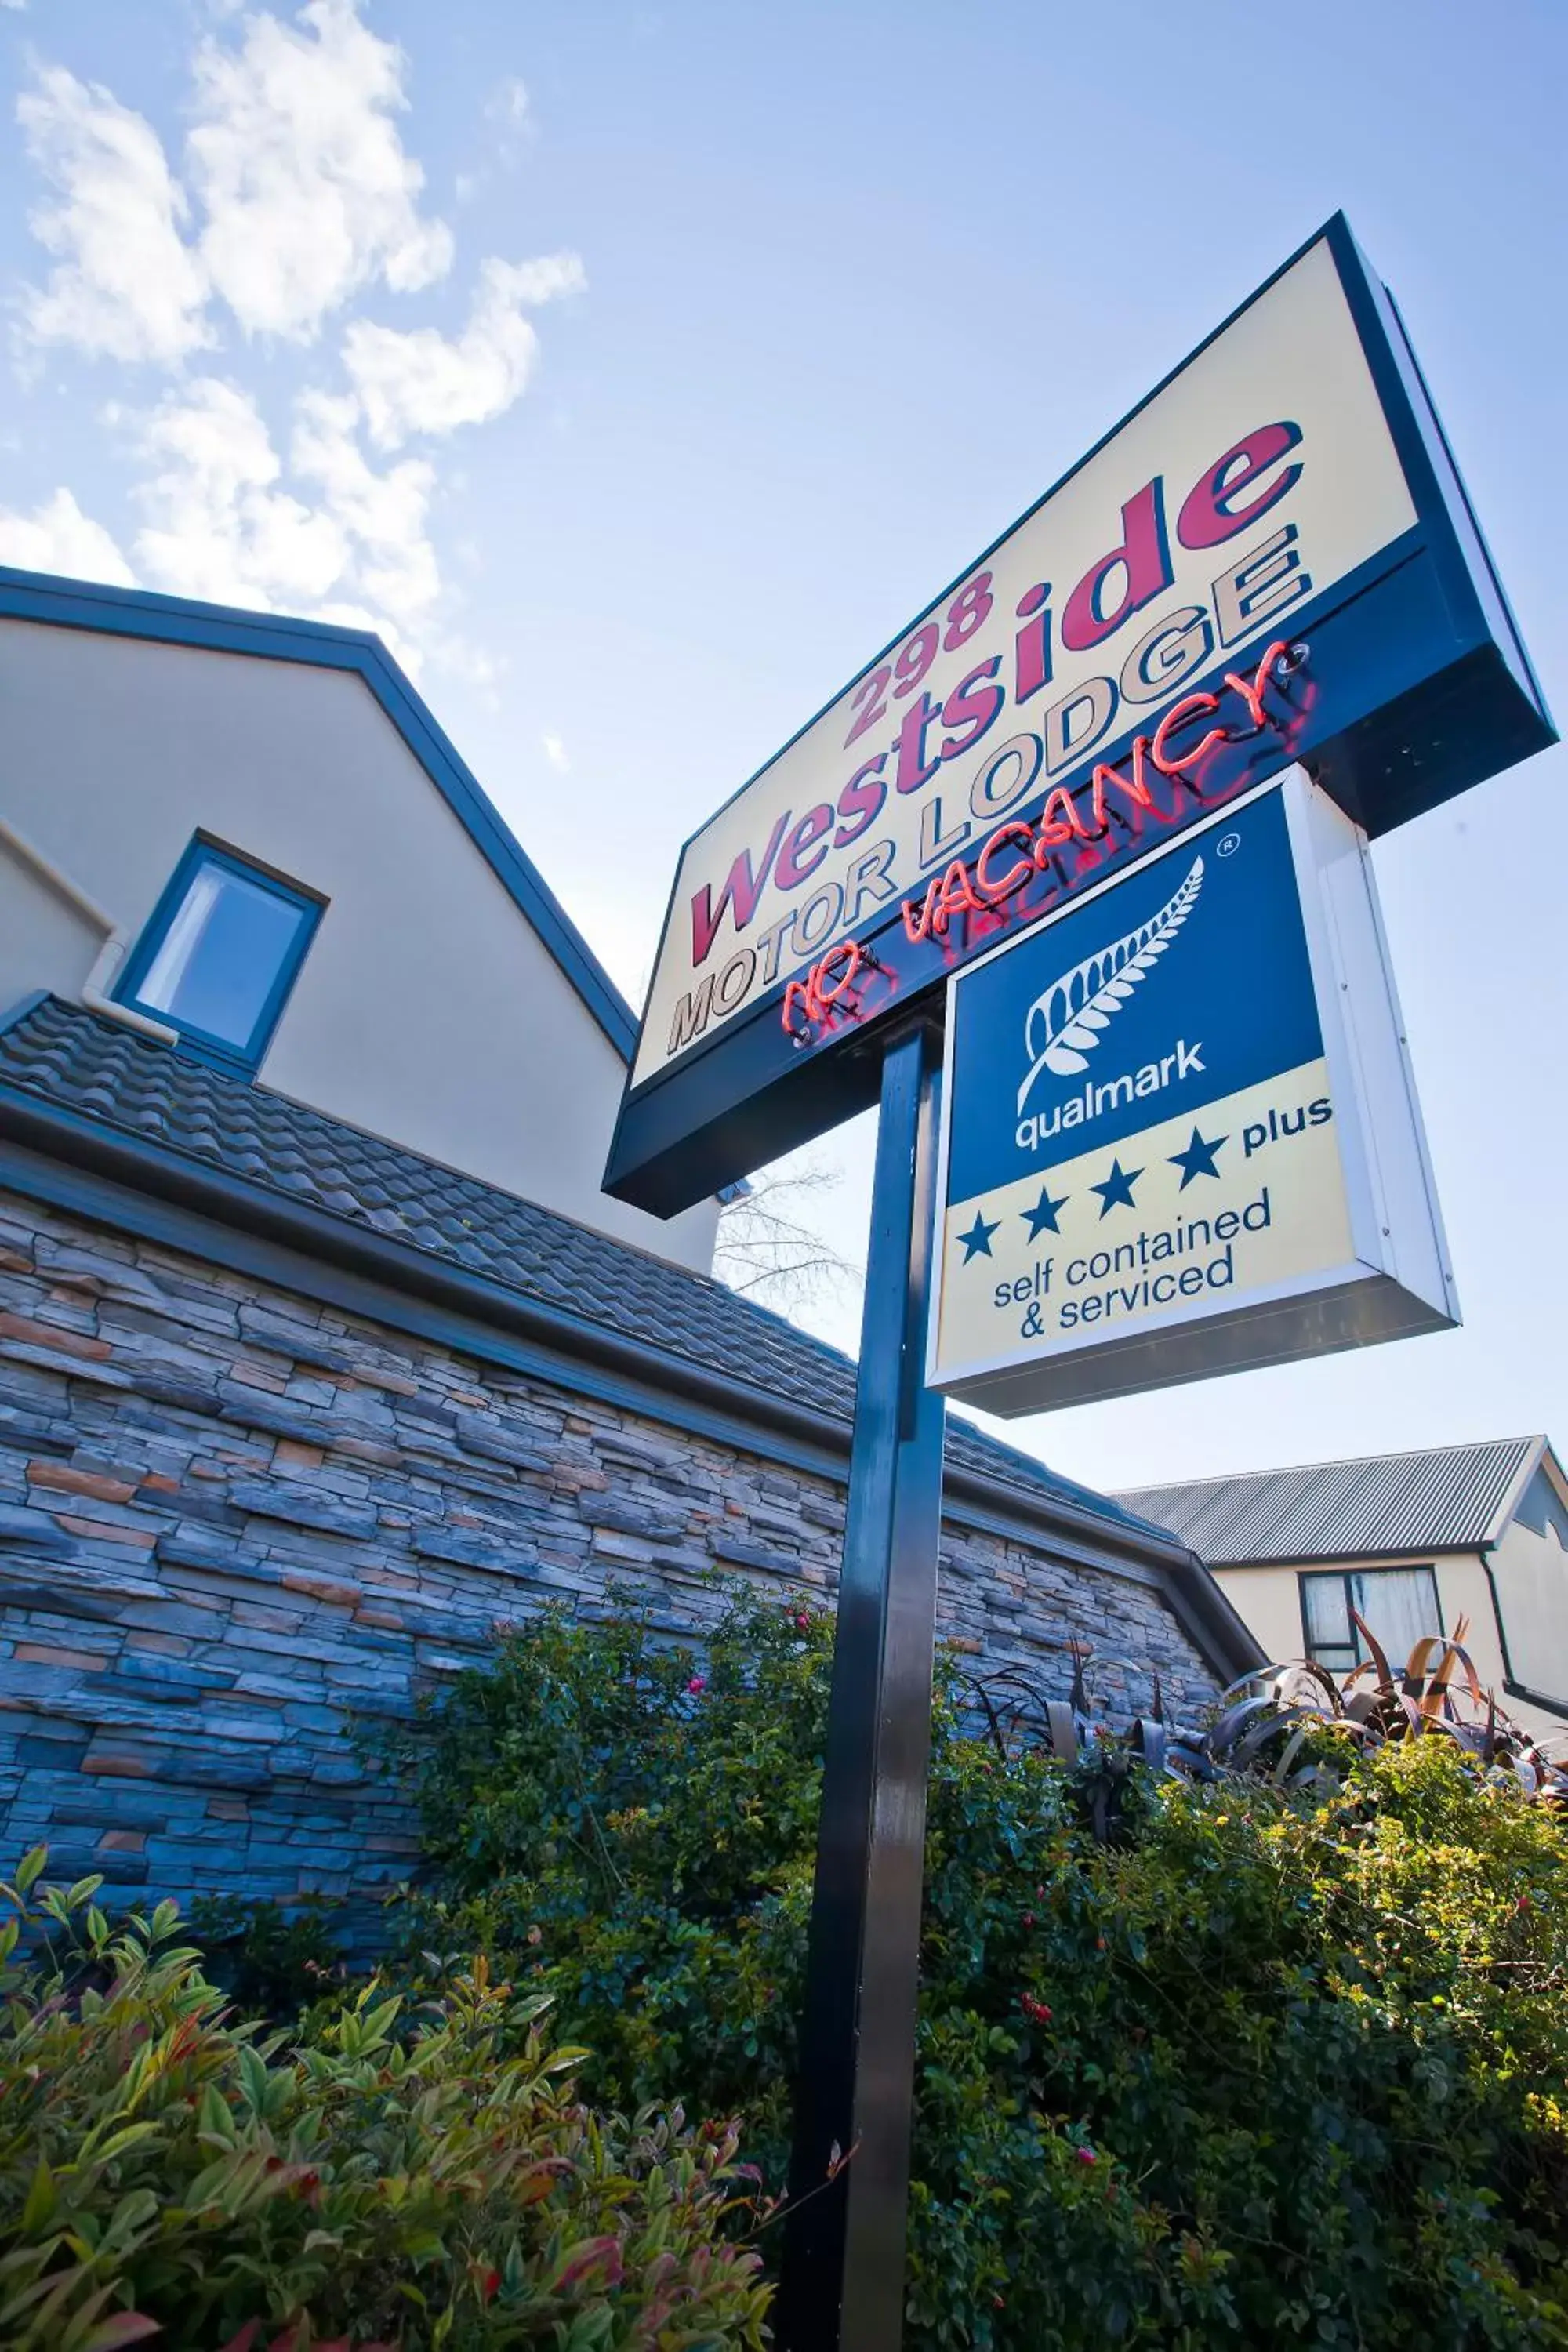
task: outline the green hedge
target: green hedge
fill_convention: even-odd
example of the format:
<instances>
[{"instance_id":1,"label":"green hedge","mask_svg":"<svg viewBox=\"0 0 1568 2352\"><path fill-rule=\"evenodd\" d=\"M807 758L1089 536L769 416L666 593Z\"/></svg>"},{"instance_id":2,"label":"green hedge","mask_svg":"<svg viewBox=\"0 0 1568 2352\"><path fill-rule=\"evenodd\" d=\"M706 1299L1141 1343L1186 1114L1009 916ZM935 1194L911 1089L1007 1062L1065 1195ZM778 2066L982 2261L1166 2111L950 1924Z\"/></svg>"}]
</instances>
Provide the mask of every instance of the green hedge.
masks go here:
<instances>
[{"instance_id":1,"label":"green hedge","mask_svg":"<svg viewBox=\"0 0 1568 2352\"><path fill-rule=\"evenodd\" d=\"M98 1881L45 1897L54 1931L80 1929L68 1969L13 1960L41 1852L27 1858L0 1942L6 2010L0 2037L0 2341L9 2352L108 2352L145 2340L194 2352L383 2352L529 2346L562 2352L730 2352L761 2345L767 2294L753 2256L728 2242L721 2225L738 2191L733 2130L643 2113L631 2125L583 2105L573 2084L583 2052L549 2045L537 1998L522 2000L479 1959L413 2019L374 1983L331 2004L313 2032L269 2037L230 2019L178 1934L173 1906L115 1928L89 1904Z\"/></svg>"},{"instance_id":2,"label":"green hedge","mask_svg":"<svg viewBox=\"0 0 1568 2352\"><path fill-rule=\"evenodd\" d=\"M931 1794L910 2296L910 2351L1038 2352L1156 2344L1192 2352L1284 2341L1356 2348L1568 2346L1568 2025L1563 1827L1436 1738L1363 1757L1325 1733L1340 1785L1289 1796L1254 1780L1199 1787L1131 1770L1111 1845L1099 1842L1087 1772L963 1738L947 1667L942 1669ZM506 1644L492 1674L463 1677L403 1746L438 1883L407 1927L409 1952L482 1944L555 2000L563 2026L593 2047L595 2091L616 2105L668 2099L744 2118L748 2148L780 2184L818 1794L831 1625L812 1614L738 1604L700 1663L633 1620L587 1628L553 1618Z\"/></svg>"}]
</instances>

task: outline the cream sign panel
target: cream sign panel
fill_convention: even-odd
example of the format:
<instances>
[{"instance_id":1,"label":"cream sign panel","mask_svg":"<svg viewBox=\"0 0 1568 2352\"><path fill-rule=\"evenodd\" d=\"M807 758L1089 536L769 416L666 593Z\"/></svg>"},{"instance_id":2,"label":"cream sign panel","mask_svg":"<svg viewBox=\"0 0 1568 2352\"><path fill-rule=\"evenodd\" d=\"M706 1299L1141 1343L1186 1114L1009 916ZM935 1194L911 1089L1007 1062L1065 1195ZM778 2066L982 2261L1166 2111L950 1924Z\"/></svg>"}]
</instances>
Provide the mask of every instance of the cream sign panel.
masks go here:
<instances>
[{"instance_id":1,"label":"cream sign panel","mask_svg":"<svg viewBox=\"0 0 1568 2352\"><path fill-rule=\"evenodd\" d=\"M1244 646L1289 635L1293 609L1335 584L1413 525L1415 511L1327 242L1317 242L726 805L682 853L632 1080L654 1078L844 938L870 933L908 898L1131 725L1147 728L1161 756L1160 721L1193 680Z\"/></svg>"},{"instance_id":2,"label":"cream sign panel","mask_svg":"<svg viewBox=\"0 0 1568 2352\"><path fill-rule=\"evenodd\" d=\"M1455 1313L1361 835L1297 771L1186 834L1165 853L973 968L952 983L945 1174L931 1371L937 1384L1009 1413L1440 1326Z\"/></svg>"}]
</instances>

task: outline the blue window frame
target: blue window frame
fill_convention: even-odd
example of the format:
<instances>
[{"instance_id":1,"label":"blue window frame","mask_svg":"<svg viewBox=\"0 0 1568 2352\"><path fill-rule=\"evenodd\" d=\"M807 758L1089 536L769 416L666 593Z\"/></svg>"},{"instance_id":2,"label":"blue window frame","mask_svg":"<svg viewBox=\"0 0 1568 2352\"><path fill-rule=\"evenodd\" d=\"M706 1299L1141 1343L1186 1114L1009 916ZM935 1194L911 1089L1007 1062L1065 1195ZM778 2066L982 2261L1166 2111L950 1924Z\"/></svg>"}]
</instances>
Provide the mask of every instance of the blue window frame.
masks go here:
<instances>
[{"instance_id":1,"label":"blue window frame","mask_svg":"<svg viewBox=\"0 0 1568 2352\"><path fill-rule=\"evenodd\" d=\"M253 1070L259 1065L303 961L326 902L317 895L198 834L187 847L133 950L115 991L116 998L178 1030L184 1049L229 1066Z\"/></svg>"}]
</instances>

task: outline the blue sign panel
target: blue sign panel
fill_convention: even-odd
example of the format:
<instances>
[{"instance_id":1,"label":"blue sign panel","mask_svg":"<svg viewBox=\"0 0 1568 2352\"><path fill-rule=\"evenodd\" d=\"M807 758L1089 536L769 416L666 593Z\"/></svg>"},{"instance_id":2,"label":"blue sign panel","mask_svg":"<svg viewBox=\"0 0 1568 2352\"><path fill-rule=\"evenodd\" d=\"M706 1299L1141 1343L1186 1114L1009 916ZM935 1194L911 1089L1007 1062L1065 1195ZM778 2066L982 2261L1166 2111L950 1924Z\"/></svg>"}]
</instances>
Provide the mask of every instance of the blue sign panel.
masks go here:
<instances>
[{"instance_id":1,"label":"blue sign panel","mask_svg":"<svg viewBox=\"0 0 1568 2352\"><path fill-rule=\"evenodd\" d=\"M1115 1143L1162 1118L1196 1108L1320 1057L1322 1041L1282 800L1276 792L1237 812L1221 831L1210 830L978 969L958 992L948 1198L974 1197L1082 1151Z\"/></svg>"},{"instance_id":2,"label":"blue sign panel","mask_svg":"<svg viewBox=\"0 0 1568 2352\"><path fill-rule=\"evenodd\" d=\"M1452 1303L1361 838L1338 809L1298 772L1174 841L1164 854L956 978L951 986L948 1097L931 1376L936 1384L1008 1412L1422 1329L1452 1320ZM1334 875L1335 921L1325 919L1325 873Z\"/></svg>"}]
</instances>

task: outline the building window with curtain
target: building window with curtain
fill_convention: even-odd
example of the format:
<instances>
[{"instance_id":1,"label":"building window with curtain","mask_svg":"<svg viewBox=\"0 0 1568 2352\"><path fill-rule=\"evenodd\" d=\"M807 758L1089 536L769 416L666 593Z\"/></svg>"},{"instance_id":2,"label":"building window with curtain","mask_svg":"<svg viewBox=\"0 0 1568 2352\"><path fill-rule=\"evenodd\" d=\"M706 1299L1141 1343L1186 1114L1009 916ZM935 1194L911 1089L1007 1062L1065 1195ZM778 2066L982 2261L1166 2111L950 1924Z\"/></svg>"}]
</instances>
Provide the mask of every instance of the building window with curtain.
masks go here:
<instances>
[{"instance_id":1,"label":"building window with curtain","mask_svg":"<svg viewBox=\"0 0 1568 2352\"><path fill-rule=\"evenodd\" d=\"M1429 1564L1415 1567L1303 1573L1300 1578L1307 1654L1332 1674L1345 1674L1368 1656L1364 1639L1352 1620L1352 1610L1374 1635L1392 1665L1401 1667L1417 1641L1443 1631L1434 1570Z\"/></svg>"},{"instance_id":2,"label":"building window with curtain","mask_svg":"<svg viewBox=\"0 0 1568 2352\"><path fill-rule=\"evenodd\" d=\"M129 961L116 994L124 1002L179 1030L184 1045L209 1058L254 1070L268 1047L325 904L300 885L290 883L227 849L197 836L184 856Z\"/></svg>"}]
</instances>

